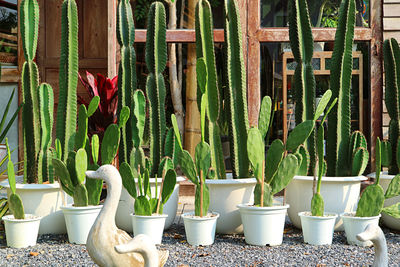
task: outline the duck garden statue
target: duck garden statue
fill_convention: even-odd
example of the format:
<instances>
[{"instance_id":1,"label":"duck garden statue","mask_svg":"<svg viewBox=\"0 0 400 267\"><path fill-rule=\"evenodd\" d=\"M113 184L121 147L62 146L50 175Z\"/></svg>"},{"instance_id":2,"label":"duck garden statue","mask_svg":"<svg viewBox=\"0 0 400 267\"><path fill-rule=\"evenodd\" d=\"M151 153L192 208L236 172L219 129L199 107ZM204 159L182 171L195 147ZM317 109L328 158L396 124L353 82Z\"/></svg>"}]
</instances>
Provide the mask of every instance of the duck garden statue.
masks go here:
<instances>
[{"instance_id":1,"label":"duck garden statue","mask_svg":"<svg viewBox=\"0 0 400 267\"><path fill-rule=\"evenodd\" d=\"M107 185L107 197L101 210L89 233L86 245L88 253L94 262L100 266L104 267L143 266L163 266L168 258L169 251L157 251L154 244L149 244L146 238L137 236L137 238L132 239L129 234L124 231L117 228L115 222L115 217L122 188L122 179L117 169L111 165L103 165L96 171L86 171L87 177L94 179L101 179L105 181ZM132 253L119 254L116 250L120 252L125 252L132 251ZM123 244L127 244L120 247ZM157 256L157 259L153 259Z\"/></svg>"},{"instance_id":2,"label":"duck garden statue","mask_svg":"<svg viewBox=\"0 0 400 267\"><path fill-rule=\"evenodd\" d=\"M371 224L370 224L365 228L364 232L361 233L356 236L358 240L363 241L370 241L373 243L375 250L374 261L372 267L387 267L388 265L388 259L387 246L385 236L383 232L379 226Z\"/></svg>"}]
</instances>

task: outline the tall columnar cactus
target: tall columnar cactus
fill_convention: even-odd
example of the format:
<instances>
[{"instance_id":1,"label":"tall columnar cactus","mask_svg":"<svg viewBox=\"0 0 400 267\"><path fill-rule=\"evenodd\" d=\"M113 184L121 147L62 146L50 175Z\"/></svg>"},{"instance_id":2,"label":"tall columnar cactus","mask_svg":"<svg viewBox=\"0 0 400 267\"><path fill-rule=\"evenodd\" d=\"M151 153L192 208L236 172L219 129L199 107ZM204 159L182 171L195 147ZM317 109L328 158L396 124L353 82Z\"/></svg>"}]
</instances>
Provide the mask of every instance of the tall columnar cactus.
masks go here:
<instances>
[{"instance_id":1,"label":"tall columnar cactus","mask_svg":"<svg viewBox=\"0 0 400 267\"><path fill-rule=\"evenodd\" d=\"M297 64L295 72L295 85L296 107L295 111L296 125L306 120L312 120L314 116L315 106L315 78L313 72L313 68L311 63L313 55L313 39L310 20L308 11L307 0L290 0L289 25L290 44ZM308 140L306 148L309 150L311 167L315 165L316 150L315 131L313 131Z\"/></svg>"},{"instance_id":2,"label":"tall columnar cactus","mask_svg":"<svg viewBox=\"0 0 400 267\"><path fill-rule=\"evenodd\" d=\"M146 52L145 58L146 60L146 65L149 71L146 85L147 95L149 102L150 128L150 156L153 166L150 174L153 176L158 172L159 165L163 156L163 144L166 131L165 106L165 102L166 92L163 74L167 61L166 27L166 21L165 8L161 2L154 2L150 7L147 25Z\"/></svg>"},{"instance_id":3,"label":"tall columnar cactus","mask_svg":"<svg viewBox=\"0 0 400 267\"><path fill-rule=\"evenodd\" d=\"M249 176L249 161L246 150L247 138L247 133L249 128L247 104L246 83L246 74L243 54L241 25L238 7L235 0L225 0L225 34L227 57L228 96L228 100L230 107L230 127L229 131L230 137L230 144L233 176L243 178Z\"/></svg>"},{"instance_id":4,"label":"tall columnar cactus","mask_svg":"<svg viewBox=\"0 0 400 267\"><path fill-rule=\"evenodd\" d=\"M389 40L385 40L383 47L384 56L385 78L385 102L389 115L391 119L389 125L389 139L391 146L391 151L389 167L389 174L395 175L399 173L397 151L400 129L400 123L399 125L400 117L400 100L399 96L400 84L400 51L399 46L396 40L393 38Z\"/></svg>"},{"instance_id":5,"label":"tall columnar cactus","mask_svg":"<svg viewBox=\"0 0 400 267\"><path fill-rule=\"evenodd\" d=\"M134 111L133 94L137 87L136 66L136 54L133 46L135 38L135 31L134 22L132 14L132 9L129 0L119 0L117 12L117 39L120 46L121 61L119 66L118 85L118 109L117 113L119 114L123 107L129 107L132 113ZM138 146L138 139L136 138L138 130L135 127L135 117L131 115L125 126L121 128L121 142L119 152L119 159L120 163L128 161L132 148Z\"/></svg>"},{"instance_id":6,"label":"tall columnar cactus","mask_svg":"<svg viewBox=\"0 0 400 267\"><path fill-rule=\"evenodd\" d=\"M211 153L212 168L216 171L217 178L222 179L226 178L222 147L218 122L219 112L219 91L217 79L217 74L214 49L213 32L213 24L211 8L209 2L206 0L201 0L196 4L195 20L196 42L197 68L196 66L199 91L198 93L205 94L207 101L207 110L209 137Z\"/></svg>"},{"instance_id":7,"label":"tall columnar cactus","mask_svg":"<svg viewBox=\"0 0 400 267\"><path fill-rule=\"evenodd\" d=\"M73 134L76 128L77 104L77 92L78 70L78 21L77 6L75 0L64 0L61 11L61 49L60 62L59 85L59 100L57 112L56 136L61 142L63 154L62 158L64 162L68 156L69 151L72 151L74 147L74 143Z\"/></svg>"},{"instance_id":8,"label":"tall columnar cactus","mask_svg":"<svg viewBox=\"0 0 400 267\"><path fill-rule=\"evenodd\" d=\"M39 7L36 0L22 0L20 7L20 19L22 42L25 60L26 60L23 66L21 79L23 98L23 107L22 120L24 140L24 182L33 183L40 183L44 181L53 181L50 169L49 159L50 155L49 149L52 139L51 130L53 126L53 92L51 87L47 84L42 84L39 88L39 75L37 66L34 60L36 54L38 34L39 16Z\"/></svg>"}]
</instances>

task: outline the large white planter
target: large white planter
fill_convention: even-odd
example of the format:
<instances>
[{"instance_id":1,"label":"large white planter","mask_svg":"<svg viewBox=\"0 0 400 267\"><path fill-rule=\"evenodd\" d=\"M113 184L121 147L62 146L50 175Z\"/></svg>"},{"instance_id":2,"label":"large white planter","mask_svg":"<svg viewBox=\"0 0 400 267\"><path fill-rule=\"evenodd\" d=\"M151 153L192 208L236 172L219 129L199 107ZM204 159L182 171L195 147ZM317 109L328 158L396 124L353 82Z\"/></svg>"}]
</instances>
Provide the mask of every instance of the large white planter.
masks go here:
<instances>
[{"instance_id":1,"label":"large white planter","mask_svg":"<svg viewBox=\"0 0 400 267\"><path fill-rule=\"evenodd\" d=\"M356 237L358 234L362 233L369 224L373 224L377 226L378 226L379 220L380 216L382 215L371 217L354 217L355 213L353 212L351 213L344 213L340 215L342 217L346 235L348 244L352 245L363 246L372 246L373 244L371 241L367 241L363 242L358 240Z\"/></svg>"},{"instance_id":2,"label":"large white planter","mask_svg":"<svg viewBox=\"0 0 400 267\"><path fill-rule=\"evenodd\" d=\"M131 214L133 229L134 236L136 236L140 234L144 234L148 236L152 239L155 244L161 244L166 219L168 216L167 214L163 214L157 215L155 214L151 216L142 216Z\"/></svg>"},{"instance_id":3,"label":"large white planter","mask_svg":"<svg viewBox=\"0 0 400 267\"><path fill-rule=\"evenodd\" d=\"M210 197L210 203L209 210L220 214L217 224L216 232L220 234L243 234L243 227L239 211L237 207L238 204L249 203L253 203L254 199L253 191L257 182L256 178L236 179L232 179L232 174L227 174L228 179L214 180L206 180L206 183L209 189Z\"/></svg>"},{"instance_id":4,"label":"large white planter","mask_svg":"<svg viewBox=\"0 0 400 267\"><path fill-rule=\"evenodd\" d=\"M18 175L17 179L16 192L21 198L24 205L24 209L25 213L42 217L39 230L39 234L64 234L67 232L63 214L60 208L61 206L72 203L73 199L60 189L60 185L57 181L52 184L22 184L23 177ZM10 191L8 180L4 180L0 185L6 187L8 197L11 193L11 189Z\"/></svg>"},{"instance_id":5,"label":"large white planter","mask_svg":"<svg viewBox=\"0 0 400 267\"><path fill-rule=\"evenodd\" d=\"M66 206L62 206L61 208L64 214L68 235L69 242L77 244L86 244L87 238L90 231L97 217L103 206L101 205L93 206L75 207L71 205Z\"/></svg>"},{"instance_id":6,"label":"large white planter","mask_svg":"<svg viewBox=\"0 0 400 267\"><path fill-rule=\"evenodd\" d=\"M38 234L41 217L29 214L25 214L25 219L14 219L14 216L12 215L3 216L2 218L4 222L7 242L7 246L14 248L24 248L30 246L35 246L37 241Z\"/></svg>"},{"instance_id":7,"label":"large white planter","mask_svg":"<svg viewBox=\"0 0 400 267\"><path fill-rule=\"evenodd\" d=\"M254 245L263 246L267 245L274 246L282 244L286 212L290 205L278 205L270 207L258 207L251 204L239 204L238 206L243 224L245 240L247 244Z\"/></svg>"},{"instance_id":8,"label":"large white planter","mask_svg":"<svg viewBox=\"0 0 400 267\"><path fill-rule=\"evenodd\" d=\"M129 194L123 186L121 193L120 200L119 202L115 219L116 220L116 224L119 228L131 233L133 232L132 224L132 220L130 214L134 213L134 204L135 200ZM168 215L165 224L164 229L168 229L172 224L175 218L177 211L179 195L179 182L184 181L186 178L179 176L181 177L177 177L177 182L173 192L163 208L163 213ZM153 196L155 192L155 178L150 178L150 185ZM159 192L162 179L158 177L157 182L158 188L158 192Z\"/></svg>"},{"instance_id":9,"label":"large white planter","mask_svg":"<svg viewBox=\"0 0 400 267\"><path fill-rule=\"evenodd\" d=\"M323 197L325 205L325 210L339 214L346 212L352 212L356 210L357 205L360 193L360 189L361 181L368 179L363 176L357 176L355 177L322 177L321 194ZM312 191L313 177L307 176L295 176L286 189L286 202L291 205L288 214L290 219L294 226L301 229L301 220L297 213L304 211L311 210L311 201L313 193ZM342 220L338 217L335 224L335 231L343 231L344 229L342 224Z\"/></svg>"},{"instance_id":10,"label":"large white planter","mask_svg":"<svg viewBox=\"0 0 400 267\"><path fill-rule=\"evenodd\" d=\"M209 213L208 216L202 217L194 216L194 212L189 212L191 213L186 213L182 215L183 221L184 219L184 224L187 242L191 245L196 246L204 246L213 244L215 239L215 234L216 230L217 220L219 218L219 214L215 212Z\"/></svg>"},{"instance_id":11,"label":"large white planter","mask_svg":"<svg viewBox=\"0 0 400 267\"><path fill-rule=\"evenodd\" d=\"M400 219L397 219L390 216L383 212L381 215L382 215L381 220L383 224L387 227L395 230L400 231ZM387 171L383 172L381 172L380 179L380 184L383 188L386 193L386 191L391 181L395 176L393 175L389 175ZM397 196L397 197L386 199L384 203L384 206L390 206L400 202L400 196ZM370 177L374 178L376 177L375 173L372 173L367 176Z\"/></svg>"},{"instance_id":12,"label":"large white planter","mask_svg":"<svg viewBox=\"0 0 400 267\"><path fill-rule=\"evenodd\" d=\"M324 213L324 216L312 216L310 212L301 212L297 215L299 215L301 219L302 231L304 239L304 242L313 245L328 245L332 244L332 240L333 236L335 221L338 216L336 213L332 213L328 212Z\"/></svg>"}]
</instances>

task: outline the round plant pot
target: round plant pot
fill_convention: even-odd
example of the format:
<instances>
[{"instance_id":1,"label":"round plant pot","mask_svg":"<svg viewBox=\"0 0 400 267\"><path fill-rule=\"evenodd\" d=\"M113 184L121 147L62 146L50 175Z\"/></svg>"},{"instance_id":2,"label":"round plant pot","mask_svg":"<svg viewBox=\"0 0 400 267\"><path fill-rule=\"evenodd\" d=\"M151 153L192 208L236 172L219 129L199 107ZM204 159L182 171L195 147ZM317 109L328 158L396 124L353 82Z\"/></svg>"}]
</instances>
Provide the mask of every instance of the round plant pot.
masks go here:
<instances>
[{"instance_id":1,"label":"round plant pot","mask_svg":"<svg viewBox=\"0 0 400 267\"><path fill-rule=\"evenodd\" d=\"M395 230L400 231L400 219L397 219L390 216L383 212L381 215L382 215L381 220L384 225L389 228ZM393 175L389 175L387 171L383 172L381 172L380 179L380 184L383 188L386 193L386 191L391 181L395 176ZM384 206L390 206L400 202L400 196L399 196L388 199L386 199L384 203ZM377 177L376 176L375 173L372 173L367 176L373 178Z\"/></svg>"},{"instance_id":2,"label":"round plant pot","mask_svg":"<svg viewBox=\"0 0 400 267\"><path fill-rule=\"evenodd\" d=\"M151 216L143 216L131 214L134 237L140 234L144 234L148 236L152 239L155 244L161 244L165 223L168 216L167 214L154 214Z\"/></svg>"},{"instance_id":3,"label":"round plant pot","mask_svg":"<svg viewBox=\"0 0 400 267\"><path fill-rule=\"evenodd\" d=\"M290 205L280 205L268 207L258 207L251 204L239 204L238 206L243 224L245 240L247 244L254 245L263 246L267 245L274 246L282 244L286 212Z\"/></svg>"},{"instance_id":4,"label":"round plant pot","mask_svg":"<svg viewBox=\"0 0 400 267\"><path fill-rule=\"evenodd\" d=\"M333 236L335 221L338 216L336 213L332 213L328 212L324 213L324 216L312 216L310 212L301 212L298 214L301 219L302 231L304 239L304 242L313 245L328 245L332 244L332 240Z\"/></svg>"},{"instance_id":5,"label":"round plant pot","mask_svg":"<svg viewBox=\"0 0 400 267\"><path fill-rule=\"evenodd\" d=\"M57 181L52 184L23 184L23 176L16 176L17 183L16 188L16 192L21 198L24 205L24 210L27 214L31 214L37 216L42 217L39 230L39 234L64 234L67 232L63 214L60 208L63 205L69 204L73 202L73 199L60 189L60 185ZM9 186L8 180L4 180L0 185L7 188L7 192L8 198L11 193Z\"/></svg>"},{"instance_id":6,"label":"round plant pot","mask_svg":"<svg viewBox=\"0 0 400 267\"><path fill-rule=\"evenodd\" d=\"M5 230L6 234L7 246L14 248L24 248L30 246L35 246L37 241L41 217L30 214L25 214L25 219L14 219L14 216L12 215L3 216L2 218L4 222Z\"/></svg>"},{"instance_id":7,"label":"round plant pot","mask_svg":"<svg viewBox=\"0 0 400 267\"><path fill-rule=\"evenodd\" d=\"M227 179L213 180L206 179L206 183L209 189L210 197L210 201L209 210L214 211L220 214L217 224L216 232L220 234L243 234L243 227L239 211L237 207L238 204L249 203L253 203L254 199L253 191L257 181L255 178L238 179L232 179L232 174L227 174Z\"/></svg>"},{"instance_id":8,"label":"round plant pot","mask_svg":"<svg viewBox=\"0 0 400 267\"><path fill-rule=\"evenodd\" d=\"M363 242L358 240L356 237L357 234L364 232L365 228L370 224L374 224L374 225L378 226L380 215L379 216L367 217L355 217L355 213L353 212L351 213L344 213L340 215L342 217L346 235L348 244L352 245L363 246L363 247L367 246L371 246L373 245L371 241L367 241Z\"/></svg>"},{"instance_id":9,"label":"round plant pot","mask_svg":"<svg viewBox=\"0 0 400 267\"><path fill-rule=\"evenodd\" d=\"M123 186L121 193L120 200L118 206L115 221L116 219L116 224L119 228L131 233L133 232L132 223L132 219L130 218L130 214L134 213L134 204L135 200L129 194L127 190ZM175 186L174 190L170 197L166 203L163 207L163 213L168 215L167 220L166 218L164 229L168 229L172 224L175 218L177 211L179 195L179 182L186 180L181 176L177 178L177 182ZM155 193L155 178L151 178L150 183L151 191L154 196ZM159 192L162 179L158 177L157 181L158 191Z\"/></svg>"},{"instance_id":10,"label":"round plant pot","mask_svg":"<svg viewBox=\"0 0 400 267\"><path fill-rule=\"evenodd\" d=\"M351 212L355 211L357 206L360 190L361 181L368 179L363 176L356 176L354 177L322 177L321 194L323 197L325 205L325 210L339 214L346 212ZM297 213L304 211L311 210L312 189L313 183L313 177L309 176L295 176L286 189L286 202L291 205L288 214L290 219L294 226L300 229L301 227L301 220ZM344 231L342 220L338 217L335 224L335 231Z\"/></svg>"},{"instance_id":11,"label":"round plant pot","mask_svg":"<svg viewBox=\"0 0 400 267\"><path fill-rule=\"evenodd\" d=\"M191 245L196 246L204 246L214 244L217 221L220 215L216 212L208 213L205 217L194 216L194 212L189 212L191 213L186 213L182 215L183 221L184 219L184 224L187 242Z\"/></svg>"},{"instance_id":12,"label":"round plant pot","mask_svg":"<svg viewBox=\"0 0 400 267\"><path fill-rule=\"evenodd\" d=\"M71 205L66 206L62 206L61 208L64 214L68 235L69 242L77 244L86 244L87 239L89 232L93 225L95 221L103 206L102 205L92 206L79 207L75 207Z\"/></svg>"}]
</instances>

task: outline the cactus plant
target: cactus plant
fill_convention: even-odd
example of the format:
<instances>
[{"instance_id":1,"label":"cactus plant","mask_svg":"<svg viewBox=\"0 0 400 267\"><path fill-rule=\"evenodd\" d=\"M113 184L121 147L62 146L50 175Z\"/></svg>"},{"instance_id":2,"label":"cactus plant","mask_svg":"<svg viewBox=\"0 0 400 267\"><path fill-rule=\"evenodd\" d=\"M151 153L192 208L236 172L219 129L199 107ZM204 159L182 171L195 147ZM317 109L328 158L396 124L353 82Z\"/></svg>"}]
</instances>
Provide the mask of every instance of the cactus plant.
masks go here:
<instances>
[{"instance_id":1,"label":"cactus plant","mask_svg":"<svg viewBox=\"0 0 400 267\"><path fill-rule=\"evenodd\" d=\"M47 84L42 84L39 88L39 77L38 68L34 60L36 54L38 34L39 14L39 7L36 0L22 0L20 7L20 19L22 42L25 60L22 70L21 80L23 99L23 106L22 119L24 142L24 182L33 183L41 183L45 181L53 182L51 171L51 167L49 163L50 153L49 148L52 142L51 131L53 124L53 92L51 87Z\"/></svg>"},{"instance_id":2,"label":"cactus plant","mask_svg":"<svg viewBox=\"0 0 400 267\"><path fill-rule=\"evenodd\" d=\"M163 144L166 131L165 108L165 101L166 91L164 82L164 78L162 73L166 67L167 59L166 28L166 21L165 8L161 2L154 2L150 7L148 17L146 41L146 56L145 54L146 63L149 73L146 84L147 96L149 100L150 132L150 156L153 166L150 173L153 177L158 171L159 165L163 156Z\"/></svg>"},{"instance_id":3,"label":"cactus plant","mask_svg":"<svg viewBox=\"0 0 400 267\"><path fill-rule=\"evenodd\" d=\"M291 0L289 2L291 11L289 13L289 27L290 43L294 57L297 63L294 79L295 83L294 82L296 101L296 107L295 111L296 125L306 120L313 120L315 109L315 79L311 62L313 55L313 39L310 20L308 12L307 0ZM306 147L310 155L310 161L311 167L315 165L316 150L315 131L314 131L307 140Z\"/></svg>"},{"instance_id":4,"label":"cactus plant","mask_svg":"<svg viewBox=\"0 0 400 267\"><path fill-rule=\"evenodd\" d=\"M390 117L389 130L389 140L391 147L391 153L386 155L390 156L389 170L389 174L396 175L399 171L399 167L397 163L397 151L400 129L399 123L400 119L400 104L399 93L400 85L399 87L400 79L400 51L398 43L394 38L389 40L385 40L383 47L384 56L385 78L385 103Z\"/></svg>"},{"instance_id":5,"label":"cactus plant","mask_svg":"<svg viewBox=\"0 0 400 267\"><path fill-rule=\"evenodd\" d=\"M227 57L226 61L228 82L228 101L230 108L230 119L231 123L229 128L231 156L233 176L242 178L249 177L249 161L246 150L247 138L247 134L249 127L248 116L247 112L246 75L243 53L241 24L240 20L239 11L235 0L227 0L225 3L225 34Z\"/></svg>"},{"instance_id":6,"label":"cactus plant","mask_svg":"<svg viewBox=\"0 0 400 267\"><path fill-rule=\"evenodd\" d=\"M120 114L123 107L128 107L132 112L134 111L133 100L133 94L137 87L136 68L136 54L133 46L135 37L135 31L131 5L129 0L119 0L117 11L117 39L120 46L121 56L121 62L119 66L118 85L118 105L117 114ZM137 132L137 130L134 125L134 118L131 114L125 126L121 128L121 142L119 152L119 159L120 163L128 161L132 149L134 145L133 142L136 140L133 135Z\"/></svg>"},{"instance_id":7,"label":"cactus plant","mask_svg":"<svg viewBox=\"0 0 400 267\"><path fill-rule=\"evenodd\" d=\"M218 121L219 113L219 90L218 86L216 65L215 58L213 36L213 24L211 6L207 0L202 0L197 3L195 13L196 48L197 61L196 68L199 92L199 97L201 100L201 95L205 94L207 99L207 111L209 138L211 153L212 167L215 171L218 179L226 179L224 162L223 158L222 145L220 137Z\"/></svg>"},{"instance_id":8,"label":"cactus plant","mask_svg":"<svg viewBox=\"0 0 400 267\"><path fill-rule=\"evenodd\" d=\"M359 217L367 217L378 216L382 211L395 218L400 218L400 202L393 205L387 207L383 207L385 199L391 198L400 195L400 175L395 176L391 181L386 192L382 188L379 183L380 179L381 165L381 142L378 136L376 143L376 153L375 157L376 169L376 176L375 183L367 187L363 192L361 196L357 207L356 216Z\"/></svg>"},{"instance_id":9,"label":"cactus plant","mask_svg":"<svg viewBox=\"0 0 400 267\"><path fill-rule=\"evenodd\" d=\"M11 193L9 197L8 198L9 208L13 214L15 219L23 219L25 218L24 207L22 201L20 197L16 192L16 182L15 178L14 165L11 159L11 154L10 149L8 144L8 140L6 137L6 144L8 157L9 159L7 167L8 175L8 180L10 185Z\"/></svg>"}]
</instances>

